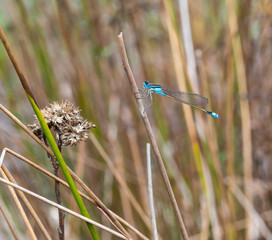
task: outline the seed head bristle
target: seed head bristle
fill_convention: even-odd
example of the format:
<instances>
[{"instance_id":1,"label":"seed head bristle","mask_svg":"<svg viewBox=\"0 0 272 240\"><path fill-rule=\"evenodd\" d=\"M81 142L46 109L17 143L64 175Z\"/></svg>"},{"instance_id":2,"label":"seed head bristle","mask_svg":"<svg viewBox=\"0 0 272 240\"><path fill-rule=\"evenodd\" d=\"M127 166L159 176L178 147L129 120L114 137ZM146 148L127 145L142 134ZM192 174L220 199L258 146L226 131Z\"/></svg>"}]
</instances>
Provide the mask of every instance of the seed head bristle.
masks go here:
<instances>
[{"instance_id":1,"label":"seed head bristle","mask_svg":"<svg viewBox=\"0 0 272 240\"><path fill-rule=\"evenodd\" d=\"M80 114L80 108L76 107L71 103L67 100L60 103L56 102L51 103L50 105L41 110L45 120L48 125L50 129L54 130L56 138L62 146L67 146L69 145L74 146L81 141L86 141L89 135L89 129L90 129L96 126L83 118ZM28 125L29 129L38 137L42 140L44 139L44 134L41 127L39 122L36 115L33 124Z\"/></svg>"}]
</instances>

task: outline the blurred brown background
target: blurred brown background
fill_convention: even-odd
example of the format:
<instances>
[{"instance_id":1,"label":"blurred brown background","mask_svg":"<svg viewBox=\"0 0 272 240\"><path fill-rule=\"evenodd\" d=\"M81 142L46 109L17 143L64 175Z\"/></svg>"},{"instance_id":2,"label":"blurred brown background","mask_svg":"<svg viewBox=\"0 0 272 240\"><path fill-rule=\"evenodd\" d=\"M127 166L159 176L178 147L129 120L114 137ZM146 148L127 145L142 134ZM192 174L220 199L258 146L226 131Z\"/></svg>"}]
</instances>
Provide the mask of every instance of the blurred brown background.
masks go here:
<instances>
[{"instance_id":1,"label":"blurred brown background","mask_svg":"<svg viewBox=\"0 0 272 240\"><path fill-rule=\"evenodd\" d=\"M256 209L269 230L272 222L271 199L272 113L271 109L272 93L272 2L267 0L219 1L189 1L189 13L181 2L168 0L124 1L100 1L86 0L76 1L54 0L46 1L2 0L0 8L0 23L41 109L53 101L69 100L80 107L82 115L97 126L92 132L118 170L145 213L149 215L147 201L145 145L148 139L120 58L117 36L122 31L132 69L139 88L144 80L174 89L199 93L209 98L208 109L219 114L220 119L214 119L203 113L161 96L154 96L154 103L147 111L154 132L189 235L194 239L267 239L257 225L262 223L238 200L236 188L231 189L228 179L234 179L234 185L242 191L244 195ZM152 236L151 231L140 216L92 141L88 141L74 148L63 149L64 159L109 208L124 218L148 237ZM0 102L26 125L33 121L33 112L2 44L0 50ZM0 111L0 149L8 147L51 171L51 166L46 154L33 140L4 114ZM154 200L156 209L158 230L162 239L180 239L180 233L161 177L155 161L153 161ZM26 164L8 155L5 159L6 165L20 184L54 201L54 182ZM29 199L39 213L53 239L57 237L57 222L51 221L58 216L54 209L34 199ZM67 239L86 239L89 235L85 224L71 216L67 215L66 220ZM24 225L13 208L14 204L6 187L1 183L1 203L9 212L18 232L24 236ZM110 227L109 222L89 203L88 209L93 219ZM64 206L78 210L67 190L63 190ZM12 239L7 226L1 225L1 236ZM100 239L118 239L99 230ZM190 16L190 26L186 21L186 13Z\"/></svg>"}]
</instances>

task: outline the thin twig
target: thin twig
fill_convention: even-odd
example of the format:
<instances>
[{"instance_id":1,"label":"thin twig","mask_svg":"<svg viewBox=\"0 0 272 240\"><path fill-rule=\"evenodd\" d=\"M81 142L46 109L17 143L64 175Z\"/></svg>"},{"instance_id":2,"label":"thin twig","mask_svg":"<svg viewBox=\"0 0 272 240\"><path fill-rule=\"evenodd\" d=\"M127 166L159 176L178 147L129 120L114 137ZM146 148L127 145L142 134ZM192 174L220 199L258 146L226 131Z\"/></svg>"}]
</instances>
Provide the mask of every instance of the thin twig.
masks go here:
<instances>
[{"instance_id":1,"label":"thin twig","mask_svg":"<svg viewBox=\"0 0 272 240\"><path fill-rule=\"evenodd\" d=\"M158 240L158 235L156 222L156 218L154 205L153 196L152 176L151 165L150 145L148 142L146 145L147 164L147 169L148 187L148 192L150 209L152 222L153 232L153 238L154 240Z\"/></svg>"},{"instance_id":2,"label":"thin twig","mask_svg":"<svg viewBox=\"0 0 272 240\"><path fill-rule=\"evenodd\" d=\"M11 48L0 25L0 38L6 50L15 69L17 73L21 83L24 89L31 106L35 113L39 121L43 131L46 136L54 154L59 164L65 178L68 183L72 193L74 197L81 212L85 217L90 218L89 214L85 205L82 199L79 194L75 184L73 180L65 162L60 152L52 134L36 101L18 64ZM93 225L88 222L86 222L88 228L94 240L98 240L100 239Z\"/></svg>"},{"instance_id":3,"label":"thin twig","mask_svg":"<svg viewBox=\"0 0 272 240\"><path fill-rule=\"evenodd\" d=\"M1 205L0 203L0 211L2 214L4 218L8 225L13 237L14 237L15 240L19 240L19 237L18 237L16 232L12 224L11 223L11 222L7 214L4 210L2 206Z\"/></svg>"},{"instance_id":4,"label":"thin twig","mask_svg":"<svg viewBox=\"0 0 272 240\"><path fill-rule=\"evenodd\" d=\"M14 156L32 166L45 174L56 181L60 182L61 184L69 189L69 185L63 180L58 177L57 177L50 172L39 166L23 156L17 153L10 149L6 148L2 151L2 153L0 159L0 165L1 167L1 162L4 158L5 152L9 153ZM113 214L114 216L114 217L125 225L140 237L142 239L147 240L149 239L145 236L135 228L119 216L113 212L109 209L108 210L112 216ZM79 190L79 194L84 198L92 203L96 205L98 205L94 200L85 194L80 191ZM104 209L100 208L99 206L96 207L110 220L113 225L117 228L110 218L107 212L104 212ZM91 192L90 195L94 195L89 188L85 185L84 190L86 190L88 193Z\"/></svg>"},{"instance_id":5,"label":"thin twig","mask_svg":"<svg viewBox=\"0 0 272 240\"><path fill-rule=\"evenodd\" d=\"M39 217L26 197L23 192L19 191L18 190L18 195L19 195L22 201L27 208L30 213L35 221L37 225L42 233L45 239L50 240L52 239L44 226L41 221ZM9 171L6 167L5 164L2 164L1 167L4 172L9 180L11 182L15 184L17 184L17 183L10 172ZM7 151L8 153L8 148Z\"/></svg>"},{"instance_id":6,"label":"thin twig","mask_svg":"<svg viewBox=\"0 0 272 240\"><path fill-rule=\"evenodd\" d=\"M144 112L144 107L140 98L136 97L139 93L132 71L129 64L126 52L122 33L120 33L118 37L119 42L120 52L122 59L123 65L129 81L136 99L141 115L143 121L151 144L162 176L168 193L169 198L177 220L183 239L187 240L188 238L189 240L188 235L181 215L170 183L160 152L153 133L149 120L145 111Z\"/></svg>"},{"instance_id":7,"label":"thin twig","mask_svg":"<svg viewBox=\"0 0 272 240\"><path fill-rule=\"evenodd\" d=\"M8 186L9 190L22 217L25 223L30 235L29 236L31 239L36 240L38 239L34 231L26 214L21 203L18 198L18 197L15 192L15 191L12 187ZM0 169L0 172L3 177L4 178L0 178L3 181L8 181L8 178L2 169Z\"/></svg>"},{"instance_id":8,"label":"thin twig","mask_svg":"<svg viewBox=\"0 0 272 240\"><path fill-rule=\"evenodd\" d=\"M38 199L55 207L61 209L66 212L76 217L94 225L102 229L123 239L128 239L121 234L113 230L109 229L109 228L81 215L69 209L64 207L61 205L54 203L56 202L51 201L46 198L39 195L20 186L9 181L4 179L5 178L0 178L0 182L4 183L8 185L13 188L17 189L30 195Z\"/></svg>"},{"instance_id":9,"label":"thin twig","mask_svg":"<svg viewBox=\"0 0 272 240\"><path fill-rule=\"evenodd\" d=\"M129 235L130 236L120 223L117 221L119 220L133 231L140 237L145 240L147 238L135 228L123 219L111 211L103 204L101 200L97 198L97 197L83 182L72 170L68 168L70 173L80 186L84 188L92 198L96 199L95 204L99 206L99 209L103 209L103 213L107 214L109 219L111 219L112 223L129 239ZM17 124L29 135L50 155L54 158L54 155L50 148L49 148L34 134L17 118L9 111L4 106L0 104L0 109ZM53 178L56 176L52 175L51 177Z\"/></svg>"},{"instance_id":10,"label":"thin twig","mask_svg":"<svg viewBox=\"0 0 272 240\"><path fill-rule=\"evenodd\" d=\"M74 172L70 171L70 172L72 176L75 180L76 182L80 183L80 185L93 199L98 208L101 208L102 210L111 221L112 224L129 239L133 239L132 238L130 235L118 221L114 215L112 213L104 204L89 188Z\"/></svg>"},{"instance_id":11,"label":"thin twig","mask_svg":"<svg viewBox=\"0 0 272 240\"><path fill-rule=\"evenodd\" d=\"M63 210L59 209L58 208L59 225L58 230L59 240L64 240L65 238L65 227L64 225L65 213ZM56 200L58 204L62 205L62 198L60 188L60 184L56 179L55 182L55 189L54 187L55 192ZM53 171L55 176L58 177L59 164L55 158L48 154L47 154L49 158L51 161L53 167ZM43 140L44 138L44 142L47 147L49 146L46 138L44 134ZM59 151L61 152L61 146L62 145L58 144Z\"/></svg>"},{"instance_id":12,"label":"thin twig","mask_svg":"<svg viewBox=\"0 0 272 240\"><path fill-rule=\"evenodd\" d=\"M60 240L64 240L65 238L65 224L64 226L65 212L63 210L59 209L58 208L59 224L58 230L59 238ZM56 200L58 204L62 205L62 198L60 190L60 183L57 181L55 181L55 192ZM53 170L56 177L58 177L58 168Z\"/></svg>"},{"instance_id":13,"label":"thin twig","mask_svg":"<svg viewBox=\"0 0 272 240\"><path fill-rule=\"evenodd\" d=\"M1 27L0 25L0 37L3 44L15 69L22 85L25 91L35 102L37 106L38 106L30 88L19 66L13 53L9 44Z\"/></svg>"}]
</instances>

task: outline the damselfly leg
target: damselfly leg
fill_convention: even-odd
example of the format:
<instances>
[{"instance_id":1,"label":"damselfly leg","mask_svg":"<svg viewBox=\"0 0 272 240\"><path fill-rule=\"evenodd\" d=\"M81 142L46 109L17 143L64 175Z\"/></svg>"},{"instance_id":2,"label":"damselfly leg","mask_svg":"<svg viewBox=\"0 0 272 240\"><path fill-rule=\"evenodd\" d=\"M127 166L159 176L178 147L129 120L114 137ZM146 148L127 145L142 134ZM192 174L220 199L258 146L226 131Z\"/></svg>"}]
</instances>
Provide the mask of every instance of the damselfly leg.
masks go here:
<instances>
[{"instance_id":1,"label":"damselfly leg","mask_svg":"<svg viewBox=\"0 0 272 240\"><path fill-rule=\"evenodd\" d=\"M138 99L146 99L148 97L147 94L147 89L140 89L139 91L135 93L135 97Z\"/></svg>"},{"instance_id":2,"label":"damselfly leg","mask_svg":"<svg viewBox=\"0 0 272 240\"><path fill-rule=\"evenodd\" d=\"M144 105L144 112L152 105L154 101L153 100L152 93L154 92L150 89L148 89L144 92L147 92L145 93L146 95L146 99L150 101L149 102L147 105Z\"/></svg>"},{"instance_id":3,"label":"damselfly leg","mask_svg":"<svg viewBox=\"0 0 272 240\"><path fill-rule=\"evenodd\" d=\"M153 93L152 89L148 89L144 88L142 89L141 89L137 92L135 93L137 94L136 97L138 99L143 99L148 101L144 101L144 112L152 105L154 101L153 102L152 91Z\"/></svg>"}]
</instances>

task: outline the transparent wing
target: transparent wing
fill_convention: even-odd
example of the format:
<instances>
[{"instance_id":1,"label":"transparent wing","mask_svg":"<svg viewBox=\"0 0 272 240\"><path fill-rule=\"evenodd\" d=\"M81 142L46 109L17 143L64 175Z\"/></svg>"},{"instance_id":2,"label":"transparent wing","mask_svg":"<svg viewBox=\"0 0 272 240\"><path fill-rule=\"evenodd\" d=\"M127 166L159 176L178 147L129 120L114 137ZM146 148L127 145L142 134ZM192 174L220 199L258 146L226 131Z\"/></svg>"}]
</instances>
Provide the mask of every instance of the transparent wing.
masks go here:
<instances>
[{"instance_id":1,"label":"transparent wing","mask_svg":"<svg viewBox=\"0 0 272 240\"><path fill-rule=\"evenodd\" d=\"M163 87L162 86L162 91L169 97L186 104L197 107L204 107L208 102L208 98L205 97L201 95L194 93L181 92L181 91L170 89Z\"/></svg>"}]
</instances>

